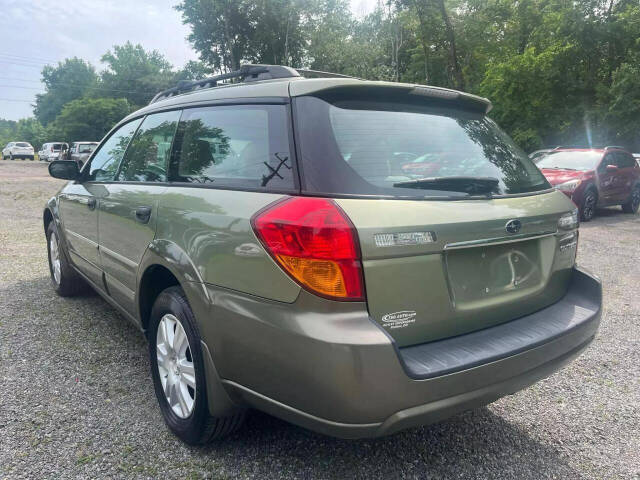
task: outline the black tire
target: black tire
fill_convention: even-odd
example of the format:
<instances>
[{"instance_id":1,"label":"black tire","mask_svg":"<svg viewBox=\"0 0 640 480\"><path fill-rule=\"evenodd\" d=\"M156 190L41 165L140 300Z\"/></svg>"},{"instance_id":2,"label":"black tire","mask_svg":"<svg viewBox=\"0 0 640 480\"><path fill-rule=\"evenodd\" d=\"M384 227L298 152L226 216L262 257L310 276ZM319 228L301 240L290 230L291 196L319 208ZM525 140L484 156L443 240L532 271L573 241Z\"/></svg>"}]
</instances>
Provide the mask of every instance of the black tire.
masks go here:
<instances>
[{"instance_id":1,"label":"black tire","mask_svg":"<svg viewBox=\"0 0 640 480\"><path fill-rule=\"evenodd\" d=\"M597 191L590 189L585 192L582 204L580 207L580 217L581 221L586 222L590 221L595 215L598 198Z\"/></svg>"},{"instance_id":2,"label":"black tire","mask_svg":"<svg viewBox=\"0 0 640 480\"><path fill-rule=\"evenodd\" d=\"M50 276L53 287L57 294L63 297L69 297L78 295L86 292L89 288L86 282L71 266L68 259L68 255L64 248L57 231L55 221L51 221L48 226L46 232L48 260L49 264ZM58 248L58 258L60 263L59 282L56 278L54 271L54 265L52 259L52 236L55 236Z\"/></svg>"},{"instance_id":3,"label":"black tire","mask_svg":"<svg viewBox=\"0 0 640 480\"><path fill-rule=\"evenodd\" d=\"M633 214L637 213L640 207L640 185L636 185L633 189L630 196L629 200L624 204L622 204L622 209L624 213L628 213Z\"/></svg>"},{"instance_id":4,"label":"black tire","mask_svg":"<svg viewBox=\"0 0 640 480\"><path fill-rule=\"evenodd\" d=\"M148 329L148 341L151 370L156 396L166 424L175 435L185 442L191 445L200 445L223 437L233 432L241 426L245 417L245 410L240 410L227 417L213 417L209 413L204 362L199 333L195 318L183 290L177 286L166 288L158 297L152 308ZM186 334L189 344L190 357L194 368L196 383L193 408L187 418L182 418L175 413L168 401L161 382L156 347L158 327L162 318L168 314L173 315L180 323Z\"/></svg>"}]
</instances>

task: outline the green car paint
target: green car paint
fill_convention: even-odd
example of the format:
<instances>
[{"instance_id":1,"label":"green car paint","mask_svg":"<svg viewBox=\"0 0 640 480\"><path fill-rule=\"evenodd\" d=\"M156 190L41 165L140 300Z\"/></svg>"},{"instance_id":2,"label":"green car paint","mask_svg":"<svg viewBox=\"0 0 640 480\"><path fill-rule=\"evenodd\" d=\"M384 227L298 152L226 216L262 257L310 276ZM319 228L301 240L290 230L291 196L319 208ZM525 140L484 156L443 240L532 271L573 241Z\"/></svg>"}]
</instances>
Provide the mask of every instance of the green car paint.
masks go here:
<instances>
[{"instance_id":1,"label":"green car paint","mask_svg":"<svg viewBox=\"0 0 640 480\"><path fill-rule=\"evenodd\" d=\"M397 198L381 195L345 195L310 191L310 165L302 166L300 146L293 142L298 112L290 106L296 98L359 95L364 91L387 92L391 95L409 95L425 102L449 93L452 102L466 102L484 112L491 107L486 100L465 94L419 91L420 86L344 79L309 79L293 78L200 90L153 103L123 120L112 132L129 121L162 112L192 108L237 105L279 105L287 115L293 185L289 188L233 187L216 181L195 183L164 181L83 181L101 147L97 148L78 179L67 184L47 205L44 215L45 227L54 220L70 263L103 297L144 331L157 292L149 286L168 271L184 290L197 321L205 362L209 411L221 417L238 408L253 407L323 433L349 438L378 436L437 420L519 390L552 373L580 353L595 336L600 317L601 291L598 280L575 267L577 225L561 228L560 221L576 209L563 194L547 187L521 194L484 195L450 198ZM332 198L356 229L367 300L345 302L320 297L304 288L280 267L254 232L252 221L259 213L288 198L299 196ZM566 330L501 356L492 351L501 346L477 343L467 350L486 361L464 364L465 358L442 359L444 363L460 361L464 367L433 376L414 361L419 348L443 345L478 338L488 332L514 337L507 330L518 318L541 322L544 311L561 322L566 314ZM153 164L147 175L161 176L172 169L179 143L168 137L167 165ZM218 136L213 164L219 164L220 151L242 147L242 142ZM504 229L515 219L521 226L516 234ZM394 244L382 244L378 239L404 239ZM437 360L423 360L438 372ZM202 139L219 134L208 132Z\"/></svg>"}]
</instances>

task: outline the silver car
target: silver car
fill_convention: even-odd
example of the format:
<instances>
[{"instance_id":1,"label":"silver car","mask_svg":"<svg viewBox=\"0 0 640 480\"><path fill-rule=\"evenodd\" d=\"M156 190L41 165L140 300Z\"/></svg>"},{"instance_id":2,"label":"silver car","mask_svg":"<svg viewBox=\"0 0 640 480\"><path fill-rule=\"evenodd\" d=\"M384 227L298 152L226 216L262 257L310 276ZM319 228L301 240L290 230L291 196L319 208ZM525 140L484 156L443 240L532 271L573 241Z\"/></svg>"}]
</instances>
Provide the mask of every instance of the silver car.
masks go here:
<instances>
[{"instance_id":1,"label":"silver car","mask_svg":"<svg viewBox=\"0 0 640 480\"><path fill-rule=\"evenodd\" d=\"M38 154L40 160L49 162L60 159L69 148L68 144L63 142L49 142L43 144Z\"/></svg>"},{"instance_id":2,"label":"silver car","mask_svg":"<svg viewBox=\"0 0 640 480\"><path fill-rule=\"evenodd\" d=\"M94 150L97 146L99 142L74 142L71 146L68 157L69 159L78 163L79 168L81 168Z\"/></svg>"}]
</instances>

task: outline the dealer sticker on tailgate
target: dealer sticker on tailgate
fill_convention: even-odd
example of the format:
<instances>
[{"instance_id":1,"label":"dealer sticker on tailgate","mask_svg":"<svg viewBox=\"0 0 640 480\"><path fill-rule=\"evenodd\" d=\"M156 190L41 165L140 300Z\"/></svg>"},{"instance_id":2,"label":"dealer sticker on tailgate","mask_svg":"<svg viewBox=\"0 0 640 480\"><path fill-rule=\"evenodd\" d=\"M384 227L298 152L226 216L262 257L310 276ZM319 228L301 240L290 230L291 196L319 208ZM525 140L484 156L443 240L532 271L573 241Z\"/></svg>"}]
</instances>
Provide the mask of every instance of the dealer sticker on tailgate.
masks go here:
<instances>
[{"instance_id":1,"label":"dealer sticker on tailgate","mask_svg":"<svg viewBox=\"0 0 640 480\"><path fill-rule=\"evenodd\" d=\"M382 321L385 327L392 329L403 328L412 323L415 323L416 317L416 311L401 311L387 314L382 317Z\"/></svg>"}]
</instances>

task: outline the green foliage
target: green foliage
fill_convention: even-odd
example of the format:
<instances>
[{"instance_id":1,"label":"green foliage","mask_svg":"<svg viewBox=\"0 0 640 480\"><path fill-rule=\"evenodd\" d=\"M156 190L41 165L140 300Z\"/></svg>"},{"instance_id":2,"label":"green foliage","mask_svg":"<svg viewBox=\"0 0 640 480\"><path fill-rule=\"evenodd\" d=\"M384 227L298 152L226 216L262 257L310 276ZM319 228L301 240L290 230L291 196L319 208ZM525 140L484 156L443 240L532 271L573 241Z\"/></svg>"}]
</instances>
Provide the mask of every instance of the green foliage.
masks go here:
<instances>
[{"instance_id":1,"label":"green foliage","mask_svg":"<svg viewBox=\"0 0 640 480\"><path fill-rule=\"evenodd\" d=\"M640 47L640 6L636 0L518 0L384 0L372 13L361 19L352 18L346 0L183 0L176 8L182 13L184 23L192 27L189 39L204 62L216 70L232 70L244 62L293 63L364 78L419 83L458 88L490 97L494 104L493 117L526 149L562 143L622 143L640 150L640 118L638 114L637 69Z\"/></svg>"},{"instance_id":2,"label":"green foliage","mask_svg":"<svg viewBox=\"0 0 640 480\"><path fill-rule=\"evenodd\" d=\"M34 113L39 122L46 126L61 112L64 105L72 100L80 98L97 85L98 77L93 66L81 59L75 57L58 63L57 67L45 66L42 71L42 80L46 89L46 93L36 95L36 102Z\"/></svg>"},{"instance_id":3,"label":"green foliage","mask_svg":"<svg viewBox=\"0 0 640 480\"><path fill-rule=\"evenodd\" d=\"M146 51L141 45L128 42L123 45L117 46L103 55L101 59L108 67L101 73L101 85L102 89L97 96L117 98L126 98L131 105L140 107L147 104L157 92L173 86L175 74L170 63L157 51Z\"/></svg>"},{"instance_id":4,"label":"green foliage","mask_svg":"<svg viewBox=\"0 0 640 480\"><path fill-rule=\"evenodd\" d=\"M38 151L42 144L47 141L47 130L34 118L29 118L25 119L20 119L16 125L16 129L15 138L19 140L29 142L34 147L35 151Z\"/></svg>"},{"instance_id":5,"label":"green foliage","mask_svg":"<svg viewBox=\"0 0 640 480\"><path fill-rule=\"evenodd\" d=\"M51 139L70 142L82 140L89 141L98 141L119 121L134 110L131 105L125 98L116 99L106 98L83 98L72 101L66 105L51 126L48 133Z\"/></svg>"},{"instance_id":6,"label":"green foliage","mask_svg":"<svg viewBox=\"0 0 640 480\"><path fill-rule=\"evenodd\" d=\"M5 147L8 142L15 141L17 128L17 122L9 120L0 119L0 149Z\"/></svg>"}]
</instances>

